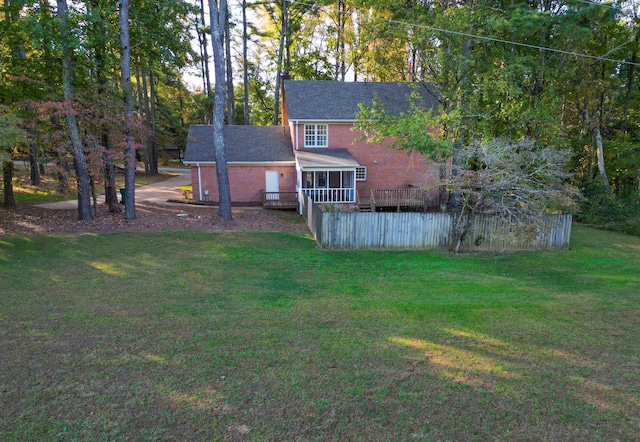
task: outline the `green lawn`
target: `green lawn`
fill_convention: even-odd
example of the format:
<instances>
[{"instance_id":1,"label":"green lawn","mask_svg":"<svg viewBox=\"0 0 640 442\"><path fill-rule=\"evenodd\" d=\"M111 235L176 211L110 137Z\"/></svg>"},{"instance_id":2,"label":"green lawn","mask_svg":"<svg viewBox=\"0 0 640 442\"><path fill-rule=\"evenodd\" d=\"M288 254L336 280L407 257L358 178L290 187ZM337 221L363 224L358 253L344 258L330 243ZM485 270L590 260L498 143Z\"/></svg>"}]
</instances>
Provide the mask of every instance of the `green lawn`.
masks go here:
<instances>
[{"instance_id":1,"label":"green lawn","mask_svg":"<svg viewBox=\"0 0 640 442\"><path fill-rule=\"evenodd\" d=\"M460 256L438 253L392 252L325 252L307 237L282 234L193 232L21 237L0 238L0 440L462 440L637 440L640 436L640 238L575 226L571 252Z\"/></svg>"}]
</instances>

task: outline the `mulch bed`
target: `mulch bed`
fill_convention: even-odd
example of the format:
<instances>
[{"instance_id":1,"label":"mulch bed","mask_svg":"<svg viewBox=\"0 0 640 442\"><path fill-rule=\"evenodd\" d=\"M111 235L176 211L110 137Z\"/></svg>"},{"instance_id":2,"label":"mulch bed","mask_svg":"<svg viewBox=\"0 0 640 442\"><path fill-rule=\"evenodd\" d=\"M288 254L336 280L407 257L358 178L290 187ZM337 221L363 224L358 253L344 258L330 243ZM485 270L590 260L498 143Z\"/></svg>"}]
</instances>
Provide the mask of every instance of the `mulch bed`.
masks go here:
<instances>
[{"instance_id":1,"label":"mulch bed","mask_svg":"<svg viewBox=\"0 0 640 442\"><path fill-rule=\"evenodd\" d=\"M107 206L100 206L97 217L89 221L78 221L76 209L64 210L45 209L32 204L20 204L14 209L0 208L0 235L19 234L24 235L61 233L66 234L155 231L201 230L208 231L274 231L305 234L309 234L308 228L295 213L269 211L258 208L234 208L232 212L233 220L225 221L217 216L217 208L187 205L161 205L145 202L136 204L136 219L125 219L123 213L109 213Z\"/></svg>"}]
</instances>

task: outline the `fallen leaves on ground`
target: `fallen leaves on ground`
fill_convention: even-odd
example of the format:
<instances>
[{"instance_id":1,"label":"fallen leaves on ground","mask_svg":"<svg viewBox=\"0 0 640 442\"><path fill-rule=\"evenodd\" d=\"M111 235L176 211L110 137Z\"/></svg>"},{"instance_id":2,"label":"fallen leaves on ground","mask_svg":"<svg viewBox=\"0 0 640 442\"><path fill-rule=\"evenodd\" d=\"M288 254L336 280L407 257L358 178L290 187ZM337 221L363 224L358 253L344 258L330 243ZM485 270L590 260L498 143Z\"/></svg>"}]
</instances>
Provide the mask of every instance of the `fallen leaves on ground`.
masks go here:
<instances>
[{"instance_id":1,"label":"fallen leaves on ground","mask_svg":"<svg viewBox=\"0 0 640 442\"><path fill-rule=\"evenodd\" d=\"M17 234L39 234L58 233L71 234L123 232L192 230L219 231L275 231L308 234L308 229L299 216L292 212L283 212L269 211L255 207L232 209L232 221L226 221L217 216L217 208L209 206L169 205L161 205L143 202L136 205L136 219L126 219L123 213L109 213L108 208L103 205L98 207L98 216L89 221L78 221L76 209L62 210L46 209L32 204L20 204L14 209L0 208L0 235Z\"/></svg>"}]
</instances>

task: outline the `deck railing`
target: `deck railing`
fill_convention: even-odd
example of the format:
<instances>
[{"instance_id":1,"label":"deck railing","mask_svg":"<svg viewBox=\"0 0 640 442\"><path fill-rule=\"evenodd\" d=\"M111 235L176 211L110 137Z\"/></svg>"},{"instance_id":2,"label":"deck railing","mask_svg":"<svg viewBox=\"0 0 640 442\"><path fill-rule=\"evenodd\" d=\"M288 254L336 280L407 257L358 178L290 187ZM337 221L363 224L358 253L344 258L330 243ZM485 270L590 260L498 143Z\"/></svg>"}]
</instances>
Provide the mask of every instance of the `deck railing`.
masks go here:
<instances>
[{"instance_id":1,"label":"deck railing","mask_svg":"<svg viewBox=\"0 0 640 442\"><path fill-rule=\"evenodd\" d=\"M429 192L425 189L417 188L404 188L400 189L371 189L371 206L374 211L376 207L395 207L399 211L401 207L426 207L431 204ZM437 202L433 202L434 206Z\"/></svg>"},{"instance_id":2,"label":"deck railing","mask_svg":"<svg viewBox=\"0 0 640 442\"><path fill-rule=\"evenodd\" d=\"M317 203L353 203L356 201L355 196L355 188L303 188L302 192L308 196L312 200Z\"/></svg>"},{"instance_id":3,"label":"deck railing","mask_svg":"<svg viewBox=\"0 0 640 442\"><path fill-rule=\"evenodd\" d=\"M263 208L274 209L298 209L298 201L297 192L269 192L263 191L263 200L262 202Z\"/></svg>"}]
</instances>

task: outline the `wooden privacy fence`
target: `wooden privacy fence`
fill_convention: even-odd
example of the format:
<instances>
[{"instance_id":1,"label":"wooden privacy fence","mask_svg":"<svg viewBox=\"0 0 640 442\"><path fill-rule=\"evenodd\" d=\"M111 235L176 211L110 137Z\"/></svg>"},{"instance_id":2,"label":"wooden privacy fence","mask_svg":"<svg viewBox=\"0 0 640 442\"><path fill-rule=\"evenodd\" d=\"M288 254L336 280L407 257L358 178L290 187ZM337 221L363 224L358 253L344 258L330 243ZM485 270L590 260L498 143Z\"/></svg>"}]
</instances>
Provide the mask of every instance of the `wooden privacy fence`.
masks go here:
<instances>
[{"instance_id":1,"label":"wooden privacy fence","mask_svg":"<svg viewBox=\"0 0 640 442\"><path fill-rule=\"evenodd\" d=\"M457 242L457 236L454 231L457 214L448 213L382 212L353 212L323 211L314 203L303 197L303 214L312 233L320 246L329 249L355 250L360 249L404 249L427 250L431 249L452 250ZM497 217L476 216L469 220L463 217L462 224L469 222L468 234L462 243L460 250L465 252L488 251L557 250L566 250L569 245L572 217L568 215L547 215L542 218L533 238L520 230L510 231Z\"/></svg>"}]
</instances>

